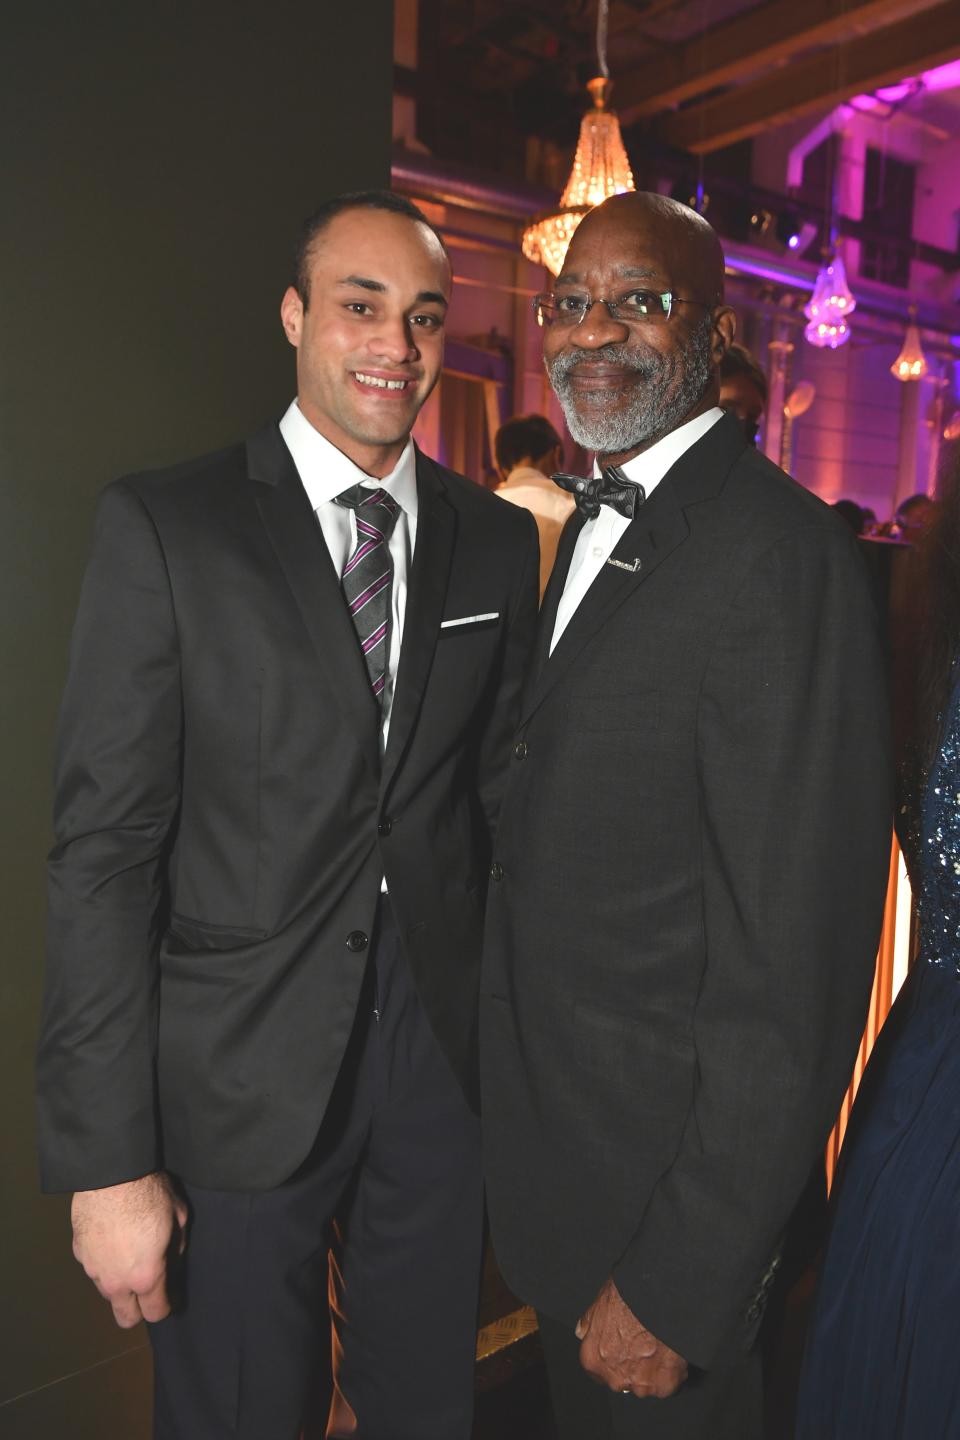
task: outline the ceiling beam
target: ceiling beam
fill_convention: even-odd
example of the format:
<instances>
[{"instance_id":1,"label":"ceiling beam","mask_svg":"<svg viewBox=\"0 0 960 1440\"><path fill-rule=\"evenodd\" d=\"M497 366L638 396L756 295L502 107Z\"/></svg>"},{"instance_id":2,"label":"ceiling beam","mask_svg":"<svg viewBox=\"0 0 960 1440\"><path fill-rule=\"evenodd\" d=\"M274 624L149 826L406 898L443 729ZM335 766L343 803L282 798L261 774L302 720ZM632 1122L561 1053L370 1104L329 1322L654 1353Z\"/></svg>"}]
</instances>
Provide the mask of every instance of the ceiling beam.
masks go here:
<instances>
[{"instance_id":1,"label":"ceiling beam","mask_svg":"<svg viewBox=\"0 0 960 1440\"><path fill-rule=\"evenodd\" d=\"M711 28L657 56L655 62L616 77L616 107L622 123L630 123L643 116L655 114L720 86L728 85L768 65L781 65L806 49L834 44L853 35L915 14L923 7L915 0L842 0L772 0Z\"/></svg>"},{"instance_id":2,"label":"ceiling beam","mask_svg":"<svg viewBox=\"0 0 960 1440\"><path fill-rule=\"evenodd\" d=\"M833 107L854 95L888 85L957 57L960 44L960 4L949 0L905 20L822 53L784 66L757 80L664 119L657 130L668 143L691 152L705 154L750 137L767 128Z\"/></svg>"}]
</instances>

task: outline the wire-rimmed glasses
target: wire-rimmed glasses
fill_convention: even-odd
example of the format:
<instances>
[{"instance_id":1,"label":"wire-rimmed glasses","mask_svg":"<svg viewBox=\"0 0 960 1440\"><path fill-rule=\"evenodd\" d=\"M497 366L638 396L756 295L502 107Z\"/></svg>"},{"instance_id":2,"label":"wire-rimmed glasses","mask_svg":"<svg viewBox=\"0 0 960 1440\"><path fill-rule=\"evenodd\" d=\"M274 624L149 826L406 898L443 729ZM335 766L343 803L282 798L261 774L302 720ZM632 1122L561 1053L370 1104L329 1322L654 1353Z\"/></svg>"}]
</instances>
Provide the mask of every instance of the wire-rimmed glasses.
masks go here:
<instances>
[{"instance_id":1,"label":"wire-rimmed glasses","mask_svg":"<svg viewBox=\"0 0 960 1440\"><path fill-rule=\"evenodd\" d=\"M674 304L692 304L712 308L708 302L678 296L670 291L658 293L634 288L615 298L595 297L580 292L542 293L535 296L532 303L534 314L540 327L559 326L570 328L579 325L596 304L604 304L611 319L625 323L662 323L669 320Z\"/></svg>"}]
</instances>

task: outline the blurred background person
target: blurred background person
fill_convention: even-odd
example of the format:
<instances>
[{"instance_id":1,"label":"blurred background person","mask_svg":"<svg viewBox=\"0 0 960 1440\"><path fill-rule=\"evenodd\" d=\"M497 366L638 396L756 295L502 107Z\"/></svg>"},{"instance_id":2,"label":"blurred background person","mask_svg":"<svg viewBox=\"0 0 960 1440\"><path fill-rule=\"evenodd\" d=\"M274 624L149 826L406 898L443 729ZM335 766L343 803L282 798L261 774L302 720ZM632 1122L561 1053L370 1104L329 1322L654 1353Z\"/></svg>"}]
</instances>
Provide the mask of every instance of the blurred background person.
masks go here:
<instances>
[{"instance_id":1,"label":"blurred background person","mask_svg":"<svg viewBox=\"0 0 960 1440\"><path fill-rule=\"evenodd\" d=\"M554 484L550 476L563 467L563 441L547 417L533 413L513 417L502 425L496 435L494 444L496 463L503 482L496 491L502 498L528 509L534 517L538 530L540 546L540 594L541 600L554 564L560 534L575 505L573 497Z\"/></svg>"},{"instance_id":2,"label":"blurred background person","mask_svg":"<svg viewBox=\"0 0 960 1440\"><path fill-rule=\"evenodd\" d=\"M865 533L866 523L865 513L857 503L851 500L842 498L834 503L832 507L837 515L848 525L854 534L859 537Z\"/></svg>"},{"instance_id":3,"label":"blurred background person","mask_svg":"<svg viewBox=\"0 0 960 1440\"><path fill-rule=\"evenodd\" d=\"M763 369L745 346L734 342L729 348L720 366L720 386L719 405L724 411L734 414L740 422L748 443L756 447L759 429L768 401L768 385Z\"/></svg>"},{"instance_id":4,"label":"blurred background person","mask_svg":"<svg viewBox=\"0 0 960 1440\"><path fill-rule=\"evenodd\" d=\"M832 1221L802 1376L797 1440L887 1440L956 1435L960 1421L960 1371L956 1363L956 1336L960 1310L960 1023L960 633L960 454L955 454L932 525L918 549L917 587L923 603L918 649L915 738L922 781L907 793L908 826L904 844L919 915L919 955L882 1031L860 1087L840 1159L832 1207Z\"/></svg>"},{"instance_id":5,"label":"blurred background person","mask_svg":"<svg viewBox=\"0 0 960 1440\"><path fill-rule=\"evenodd\" d=\"M936 502L926 494L921 492L905 498L898 507L892 523L892 533L894 537L915 545L921 540L932 523L937 511Z\"/></svg>"}]
</instances>

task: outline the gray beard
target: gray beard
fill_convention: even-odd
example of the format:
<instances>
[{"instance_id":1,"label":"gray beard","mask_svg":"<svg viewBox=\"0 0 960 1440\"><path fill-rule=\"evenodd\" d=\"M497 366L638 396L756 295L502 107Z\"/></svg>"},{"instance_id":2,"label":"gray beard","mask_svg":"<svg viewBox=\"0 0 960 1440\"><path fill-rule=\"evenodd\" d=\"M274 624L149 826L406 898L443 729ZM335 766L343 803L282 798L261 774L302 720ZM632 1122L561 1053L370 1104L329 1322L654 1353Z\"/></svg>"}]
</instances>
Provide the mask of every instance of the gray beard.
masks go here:
<instances>
[{"instance_id":1,"label":"gray beard","mask_svg":"<svg viewBox=\"0 0 960 1440\"><path fill-rule=\"evenodd\" d=\"M642 353L628 345L610 345L589 353L593 359L633 370L642 377L645 385L626 405L616 403L623 398L619 387L591 391L588 397L574 394L569 375L571 368L589 363L586 352L573 349L561 353L547 368L549 379L563 410L571 436L582 448L604 454L617 454L662 437L678 427L703 396L712 374L710 343L712 317L708 314L691 334L688 346L669 357L652 350Z\"/></svg>"}]
</instances>

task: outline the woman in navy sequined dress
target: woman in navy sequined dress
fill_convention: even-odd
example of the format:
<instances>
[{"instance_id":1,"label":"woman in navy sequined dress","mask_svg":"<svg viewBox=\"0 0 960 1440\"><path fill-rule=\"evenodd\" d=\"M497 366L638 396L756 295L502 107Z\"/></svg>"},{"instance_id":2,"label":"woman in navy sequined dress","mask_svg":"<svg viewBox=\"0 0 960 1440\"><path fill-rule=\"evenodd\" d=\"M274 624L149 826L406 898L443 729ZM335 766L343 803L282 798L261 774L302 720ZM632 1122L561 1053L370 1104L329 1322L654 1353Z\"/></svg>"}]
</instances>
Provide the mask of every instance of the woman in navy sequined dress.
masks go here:
<instances>
[{"instance_id":1,"label":"woman in navy sequined dress","mask_svg":"<svg viewBox=\"0 0 960 1440\"><path fill-rule=\"evenodd\" d=\"M960 1436L960 706L960 463L956 464L929 541L925 568L927 632L922 641L920 739L927 779L914 829L910 868L919 910L920 954L883 1030L859 1091L840 1161L831 1226L805 1358L798 1412L797 1440L942 1440Z\"/></svg>"}]
</instances>

